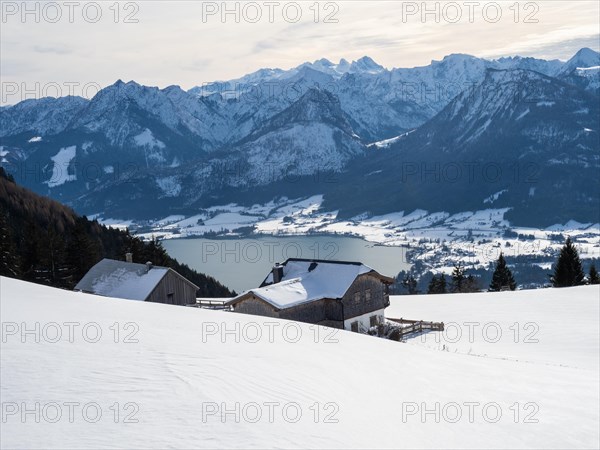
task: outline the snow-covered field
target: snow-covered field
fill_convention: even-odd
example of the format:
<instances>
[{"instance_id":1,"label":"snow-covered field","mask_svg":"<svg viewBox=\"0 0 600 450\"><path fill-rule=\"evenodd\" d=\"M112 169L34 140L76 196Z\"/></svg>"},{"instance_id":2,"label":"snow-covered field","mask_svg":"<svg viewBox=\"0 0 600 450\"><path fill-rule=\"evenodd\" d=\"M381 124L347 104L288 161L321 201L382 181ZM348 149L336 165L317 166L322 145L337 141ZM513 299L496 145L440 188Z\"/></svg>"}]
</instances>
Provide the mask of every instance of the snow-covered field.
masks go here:
<instances>
[{"instance_id":1,"label":"snow-covered field","mask_svg":"<svg viewBox=\"0 0 600 450\"><path fill-rule=\"evenodd\" d=\"M473 342L447 343L447 350L417 337L403 343L297 323L237 314L91 296L0 278L0 310L2 319L1 370L2 422L0 438L2 448L357 448L599 448L599 291L597 286L564 289L392 299L388 316L451 322L497 322L504 333L513 322L539 324L534 336L522 329L518 343L506 338L495 344L486 341L493 335L474 334ZM539 342L522 342L526 336Z\"/></svg>"},{"instance_id":2,"label":"snow-covered field","mask_svg":"<svg viewBox=\"0 0 600 450\"><path fill-rule=\"evenodd\" d=\"M464 295L451 294L411 296L392 296L390 308L386 309L386 317L445 322L444 333L429 333L410 340L409 344L450 352L491 358L513 360L528 363L569 367L597 371L600 360L599 348L600 296L600 286L584 286L565 289L548 289L493 293L479 293Z\"/></svg>"}]
</instances>

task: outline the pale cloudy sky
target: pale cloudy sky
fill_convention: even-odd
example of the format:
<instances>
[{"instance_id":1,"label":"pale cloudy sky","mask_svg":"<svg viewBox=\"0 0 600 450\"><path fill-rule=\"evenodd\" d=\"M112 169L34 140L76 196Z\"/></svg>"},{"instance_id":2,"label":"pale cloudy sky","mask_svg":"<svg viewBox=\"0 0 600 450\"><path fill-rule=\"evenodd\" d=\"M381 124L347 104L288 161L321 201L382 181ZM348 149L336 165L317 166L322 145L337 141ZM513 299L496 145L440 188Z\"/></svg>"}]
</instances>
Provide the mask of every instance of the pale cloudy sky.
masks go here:
<instances>
[{"instance_id":1,"label":"pale cloudy sky","mask_svg":"<svg viewBox=\"0 0 600 450\"><path fill-rule=\"evenodd\" d=\"M16 103L5 95L8 84L35 90L37 85L75 83L105 86L120 78L163 87L173 84L188 88L210 81L235 78L263 67L288 68L324 57L336 62L341 58L352 60L368 55L387 68L425 65L450 53L463 53L492 58L517 54L537 57L567 59L580 48L586 46L598 50L600 30L600 1L550 1L520 2L508 1L449 2L353 1L311 1L250 2L152 1L120 2L118 8L111 6L115 2L74 2L73 7L66 2L27 2L25 17L22 2L3 1L0 35L0 72L3 88L3 103ZM224 7L233 12L222 17ZM431 12L423 17L423 5Z\"/></svg>"}]
</instances>

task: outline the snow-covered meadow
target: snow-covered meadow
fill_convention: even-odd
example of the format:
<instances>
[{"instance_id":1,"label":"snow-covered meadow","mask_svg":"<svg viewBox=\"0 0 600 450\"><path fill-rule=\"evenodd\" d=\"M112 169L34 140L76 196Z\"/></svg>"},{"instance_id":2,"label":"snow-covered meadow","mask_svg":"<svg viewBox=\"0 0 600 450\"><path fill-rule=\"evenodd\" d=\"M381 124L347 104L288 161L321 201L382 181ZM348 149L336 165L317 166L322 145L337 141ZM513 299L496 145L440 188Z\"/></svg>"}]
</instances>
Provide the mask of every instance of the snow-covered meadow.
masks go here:
<instances>
[{"instance_id":1,"label":"snow-covered meadow","mask_svg":"<svg viewBox=\"0 0 600 450\"><path fill-rule=\"evenodd\" d=\"M472 339L450 343L454 335L439 336L446 348L435 343L434 333L402 343L292 322L230 313L98 297L0 278L2 423L0 437L2 448L408 448L599 448L599 286L486 294L465 294L393 298L387 316L459 323L478 322ZM509 331L514 322L538 324L537 333L522 329L516 343ZM484 324L496 322L507 338L492 344L493 332L481 333ZM539 342L523 342L526 337Z\"/></svg>"}]
</instances>

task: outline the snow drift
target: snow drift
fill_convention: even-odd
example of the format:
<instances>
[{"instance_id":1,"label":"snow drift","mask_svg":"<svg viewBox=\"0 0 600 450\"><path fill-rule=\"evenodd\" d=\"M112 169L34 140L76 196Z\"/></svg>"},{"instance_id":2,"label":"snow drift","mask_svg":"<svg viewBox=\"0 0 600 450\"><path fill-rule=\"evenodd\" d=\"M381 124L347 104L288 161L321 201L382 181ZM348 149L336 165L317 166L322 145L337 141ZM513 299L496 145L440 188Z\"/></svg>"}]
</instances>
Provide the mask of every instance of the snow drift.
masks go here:
<instances>
[{"instance_id":1,"label":"snow drift","mask_svg":"<svg viewBox=\"0 0 600 450\"><path fill-rule=\"evenodd\" d=\"M2 448L274 448L385 448L570 448L599 447L598 287L477 295L394 298L391 315L434 320L482 321L498 319L501 324L533 319L539 324L539 343L494 344L475 342L476 357L458 346L447 351L419 344L420 336L405 344L331 329L245 315L106 298L44 287L1 277L2 350L1 354L2 422L0 438Z\"/></svg>"}]
</instances>

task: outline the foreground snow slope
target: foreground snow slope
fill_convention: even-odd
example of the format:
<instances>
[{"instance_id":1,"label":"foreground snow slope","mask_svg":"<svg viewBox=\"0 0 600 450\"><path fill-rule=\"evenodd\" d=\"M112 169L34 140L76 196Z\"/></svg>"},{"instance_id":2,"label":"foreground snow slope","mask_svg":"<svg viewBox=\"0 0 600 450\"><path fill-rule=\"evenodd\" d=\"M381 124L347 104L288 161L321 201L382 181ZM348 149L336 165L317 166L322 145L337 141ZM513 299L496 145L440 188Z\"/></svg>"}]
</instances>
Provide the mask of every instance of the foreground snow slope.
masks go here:
<instances>
[{"instance_id":1,"label":"foreground snow slope","mask_svg":"<svg viewBox=\"0 0 600 450\"><path fill-rule=\"evenodd\" d=\"M463 295L452 294L417 296L391 296L391 305L386 311L386 317L445 322L444 333L430 333L410 339L407 343L446 351L495 358L501 358L541 364L567 366L575 368L598 371L600 360L599 346L600 286L583 286L574 288L529 290L495 293L482 293Z\"/></svg>"},{"instance_id":2,"label":"foreground snow slope","mask_svg":"<svg viewBox=\"0 0 600 450\"><path fill-rule=\"evenodd\" d=\"M559 322L568 329L551 345L557 353L549 358L541 343L512 351L508 344L500 344L509 360L442 351L424 346L405 344L347 332L328 333L322 328L229 313L105 298L52 289L1 277L0 299L3 327L1 365L3 417L0 439L4 448L97 448L288 447L518 448L598 448L598 287L552 291L549 310L543 300L550 290L519 293L524 302L514 302L514 293L498 294L491 307L486 296L437 297L428 301L433 311L420 309L424 319L445 320L445 313L465 311L470 319L487 320L494 308L506 316L512 307L517 320L535 312L541 322L563 311L573 311ZM208 414L226 408L233 411L238 403L241 415ZM439 403L440 417L419 414L423 408L434 410ZM21 414L25 408L32 410L40 403L39 424L34 414ZM78 323L69 343L66 321ZM77 402L71 422L65 402ZM466 402L474 402L471 424ZM103 332L98 342L91 344L97 329ZM138 423L124 423L131 412ZM57 329L62 331L62 339L54 343ZM417 310L413 309L401 316L410 317ZM231 333L221 335L225 325ZM23 335L24 327L34 332ZM503 415L493 424L498 412Z\"/></svg>"}]
</instances>

